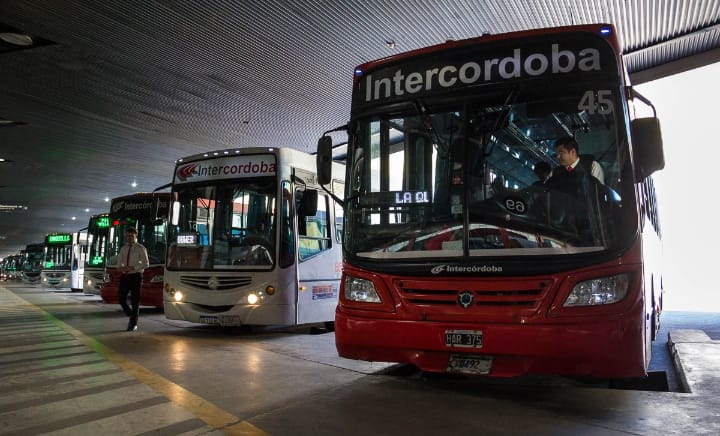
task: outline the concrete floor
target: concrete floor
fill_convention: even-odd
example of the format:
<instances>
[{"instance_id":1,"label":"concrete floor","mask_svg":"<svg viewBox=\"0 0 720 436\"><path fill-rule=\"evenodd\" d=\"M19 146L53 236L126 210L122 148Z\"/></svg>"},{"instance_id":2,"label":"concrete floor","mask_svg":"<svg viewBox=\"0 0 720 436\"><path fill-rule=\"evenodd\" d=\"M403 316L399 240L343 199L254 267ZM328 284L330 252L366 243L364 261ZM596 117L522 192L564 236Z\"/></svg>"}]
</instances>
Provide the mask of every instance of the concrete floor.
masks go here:
<instances>
[{"instance_id":1,"label":"concrete floor","mask_svg":"<svg viewBox=\"0 0 720 436\"><path fill-rule=\"evenodd\" d=\"M333 333L311 334L307 327L291 329L266 329L256 332L209 327L167 320L158 310L142 310L139 332L125 332L126 320L118 306L99 303L96 296L52 291L7 282L0 284L0 435L62 434L73 435L121 434L366 435L478 435L482 434L601 435L720 434L720 343L700 330L669 330L655 348L669 342L668 355L681 369L674 383L690 393L616 389L555 377L528 377L506 380L423 374L402 366L346 360L336 356ZM720 328L718 316L710 316L707 330L714 336Z\"/></svg>"}]
</instances>

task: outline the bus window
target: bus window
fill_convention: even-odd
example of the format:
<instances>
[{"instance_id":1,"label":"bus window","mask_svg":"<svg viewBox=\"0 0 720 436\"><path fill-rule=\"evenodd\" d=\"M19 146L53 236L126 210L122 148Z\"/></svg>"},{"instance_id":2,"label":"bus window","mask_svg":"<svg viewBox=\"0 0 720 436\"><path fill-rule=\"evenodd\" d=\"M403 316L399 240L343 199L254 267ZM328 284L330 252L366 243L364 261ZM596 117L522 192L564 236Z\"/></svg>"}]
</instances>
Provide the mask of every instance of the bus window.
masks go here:
<instances>
[{"instance_id":1,"label":"bus window","mask_svg":"<svg viewBox=\"0 0 720 436\"><path fill-rule=\"evenodd\" d=\"M295 235L292 216L292 195L289 182L285 181L282 184L281 214L279 218L281 223L280 230L280 267L288 267L295 263Z\"/></svg>"},{"instance_id":2,"label":"bus window","mask_svg":"<svg viewBox=\"0 0 720 436\"><path fill-rule=\"evenodd\" d=\"M303 216L301 205L304 192L302 190L296 190L296 197L298 204L298 213L299 257L301 262L316 255L330 248L330 241L328 217L328 196L320 194L318 194L317 209L315 215Z\"/></svg>"}]
</instances>

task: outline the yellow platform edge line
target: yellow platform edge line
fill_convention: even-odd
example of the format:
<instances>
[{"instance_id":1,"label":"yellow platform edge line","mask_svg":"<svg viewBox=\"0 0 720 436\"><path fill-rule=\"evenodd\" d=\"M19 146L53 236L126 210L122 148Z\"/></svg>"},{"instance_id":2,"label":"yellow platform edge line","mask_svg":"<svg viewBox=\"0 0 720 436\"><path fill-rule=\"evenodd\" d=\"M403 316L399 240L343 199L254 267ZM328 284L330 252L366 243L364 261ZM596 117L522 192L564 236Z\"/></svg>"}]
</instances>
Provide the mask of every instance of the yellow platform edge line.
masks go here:
<instances>
[{"instance_id":1,"label":"yellow platform edge line","mask_svg":"<svg viewBox=\"0 0 720 436\"><path fill-rule=\"evenodd\" d=\"M270 434L225 411L199 396L131 360L55 317L41 308L25 300L6 289L0 287L4 290L25 303L32 309L40 313L46 319L66 331L100 355L140 381L164 395L172 402L182 407L213 428L221 430L230 435L251 436L266 436Z\"/></svg>"}]
</instances>

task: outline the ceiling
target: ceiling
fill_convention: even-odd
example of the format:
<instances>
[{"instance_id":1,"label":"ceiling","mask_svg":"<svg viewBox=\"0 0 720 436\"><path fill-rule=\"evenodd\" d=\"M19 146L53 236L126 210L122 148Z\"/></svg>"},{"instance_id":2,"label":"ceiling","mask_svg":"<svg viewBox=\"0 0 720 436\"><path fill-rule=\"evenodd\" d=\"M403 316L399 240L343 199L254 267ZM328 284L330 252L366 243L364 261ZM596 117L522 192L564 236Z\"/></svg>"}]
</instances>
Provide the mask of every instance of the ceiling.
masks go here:
<instances>
[{"instance_id":1,"label":"ceiling","mask_svg":"<svg viewBox=\"0 0 720 436\"><path fill-rule=\"evenodd\" d=\"M86 226L89 216L110 209L105 199L141 191L150 191L170 181L175 160L186 155L224 148L258 146L288 146L312 152L322 132L346 123L349 116L352 71L362 62L453 39L543 27L596 22L612 22L617 28L631 77L640 82L720 60L720 3L716 0L458 0L250 0L176 1L166 0L0 0L0 32L31 35L33 44L26 47L0 40L0 157L7 160L0 163L0 257L14 253L50 233L76 231ZM335 143L344 142L344 136L336 136Z\"/></svg>"}]
</instances>

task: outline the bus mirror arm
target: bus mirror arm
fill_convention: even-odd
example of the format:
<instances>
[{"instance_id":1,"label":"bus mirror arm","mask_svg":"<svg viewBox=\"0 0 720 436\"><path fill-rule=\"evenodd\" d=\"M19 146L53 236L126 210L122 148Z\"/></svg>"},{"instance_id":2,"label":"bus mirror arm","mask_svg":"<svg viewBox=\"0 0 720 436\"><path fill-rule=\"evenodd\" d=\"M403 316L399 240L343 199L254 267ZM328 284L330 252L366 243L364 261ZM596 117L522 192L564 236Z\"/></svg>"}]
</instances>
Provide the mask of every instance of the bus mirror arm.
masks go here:
<instances>
[{"instance_id":1,"label":"bus mirror arm","mask_svg":"<svg viewBox=\"0 0 720 436\"><path fill-rule=\"evenodd\" d=\"M332 197L334 201L342 207L344 207L344 201L326 188L325 186L321 184L320 186L326 193Z\"/></svg>"},{"instance_id":2,"label":"bus mirror arm","mask_svg":"<svg viewBox=\"0 0 720 436\"><path fill-rule=\"evenodd\" d=\"M635 162L635 176L638 181L642 181L656 171L663 169L665 165L661 130L656 110L651 101L631 87L627 87L626 91L629 98L635 99L636 98L650 107L653 111L653 117L637 118L631 121L631 134L632 140L633 158Z\"/></svg>"},{"instance_id":3,"label":"bus mirror arm","mask_svg":"<svg viewBox=\"0 0 720 436\"><path fill-rule=\"evenodd\" d=\"M649 99L645 97L641 94L634 88L631 86L626 87L626 92L629 98L634 99L636 98L644 103L648 106L653 110L653 117L657 119L657 113L655 107Z\"/></svg>"}]
</instances>

